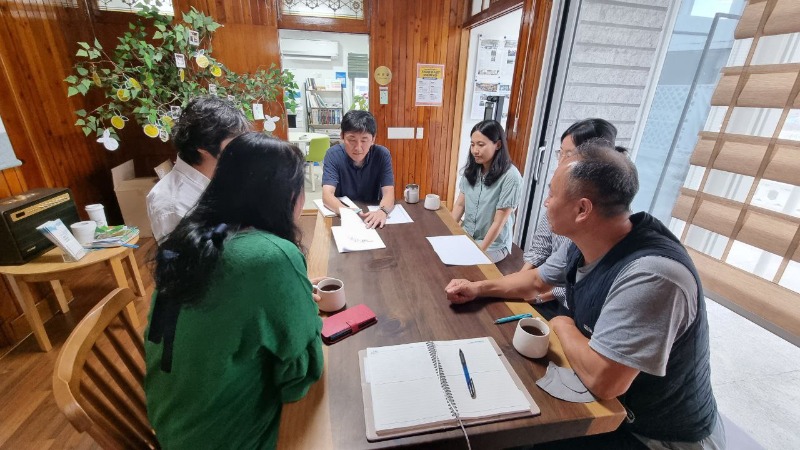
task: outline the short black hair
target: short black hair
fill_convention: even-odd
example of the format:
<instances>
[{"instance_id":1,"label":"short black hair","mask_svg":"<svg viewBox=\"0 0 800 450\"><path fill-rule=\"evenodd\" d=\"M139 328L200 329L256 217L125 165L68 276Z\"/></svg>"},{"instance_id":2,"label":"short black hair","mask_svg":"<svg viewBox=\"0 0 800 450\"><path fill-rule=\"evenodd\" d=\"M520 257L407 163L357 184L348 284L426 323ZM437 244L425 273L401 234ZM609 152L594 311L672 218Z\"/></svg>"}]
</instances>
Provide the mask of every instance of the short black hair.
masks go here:
<instances>
[{"instance_id":1,"label":"short black hair","mask_svg":"<svg viewBox=\"0 0 800 450\"><path fill-rule=\"evenodd\" d=\"M191 165L197 165L203 160L198 150L203 149L217 158L221 150L221 142L229 138L237 136L252 129L250 123L239 109L235 107L233 103L215 96L200 96L192 99L183 110L171 133L173 142L181 159Z\"/></svg>"},{"instance_id":2,"label":"short black hair","mask_svg":"<svg viewBox=\"0 0 800 450\"><path fill-rule=\"evenodd\" d=\"M616 141L617 130L615 126L606 120L599 118L588 118L574 123L561 135L561 142L568 136L571 136L574 144L576 147L591 139L600 138L612 143Z\"/></svg>"},{"instance_id":3,"label":"short black hair","mask_svg":"<svg viewBox=\"0 0 800 450\"><path fill-rule=\"evenodd\" d=\"M568 191L571 197L576 198L585 197L590 199L594 207L603 217L611 217L630 212L630 206L639 188L638 173L635 166L623 149L604 139L590 139L577 147L574 154L575 161L570 164L568 174Z\"/></svg>"},{"instance_id":4,"label":"short black hair","mask_svg":"<svg viewBox=\"0 0 800 450\"><path fill-rule=\"evenodd\" d=\"M359 110L351 110L344 115L341 125L341 131L342 135L348 132L362 133L366 132L375 137L377 132L377 124L375 118L369 111Z\"/></svg>"}]
</instances>

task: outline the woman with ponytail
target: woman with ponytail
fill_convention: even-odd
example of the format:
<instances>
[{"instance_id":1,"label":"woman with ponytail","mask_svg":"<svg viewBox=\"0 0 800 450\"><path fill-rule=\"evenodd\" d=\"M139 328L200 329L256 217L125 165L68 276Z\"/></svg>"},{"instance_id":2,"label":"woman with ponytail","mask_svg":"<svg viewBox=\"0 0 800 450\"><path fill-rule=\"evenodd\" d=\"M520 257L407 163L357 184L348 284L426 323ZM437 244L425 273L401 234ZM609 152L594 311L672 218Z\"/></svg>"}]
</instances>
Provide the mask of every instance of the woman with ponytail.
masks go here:
<instances>
[{"instance_id":1,"label":"woman with ponytail","mask_svg":"<svg viewBox=\"0 0 800 450\"><path fill-rule=\"evenodd\" d=\"M163 448L275 448L282 404L299 400L321 375L323 364L320 335L321 323L306 273L306 262L300 250L300 233L296 223L304 202L302 153L294 146L258 133L246 133L231 141L222 154L212 180L196 206L158 248L154 276L156 285L145 342L147 371L145 381L148 415Z\"/></svg>"}]
</instances>

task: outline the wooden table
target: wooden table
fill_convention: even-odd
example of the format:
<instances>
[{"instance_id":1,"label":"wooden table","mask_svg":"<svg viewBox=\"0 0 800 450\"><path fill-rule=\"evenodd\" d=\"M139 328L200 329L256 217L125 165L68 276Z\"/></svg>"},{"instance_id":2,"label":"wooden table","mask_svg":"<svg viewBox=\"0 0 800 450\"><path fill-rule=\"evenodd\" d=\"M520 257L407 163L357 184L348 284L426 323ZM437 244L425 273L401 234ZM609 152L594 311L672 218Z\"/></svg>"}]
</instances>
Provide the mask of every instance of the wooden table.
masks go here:
<instances>
[{"instance_id":1,"label":"wooden table","mask_svg":"<svg viewBox=\"0 0 800 450\"><path fill-rule=\"evenodd\" d=\"M309 257L309 276L336 276L344 281L348 306L365 303L378 315L377 324L324 350L326 360L323 378L310 389L308 396L299 402L284 406L280 429L279 449L370 449L404 447L427 448L466 448L460 429L371 443L366 440L363 403L357 352L365 348L430 340L445 340L489 336L495 339L542 411L540 416L476 426L467 428L474 449L502 448L614 431L625 417L624 407L616 400L579 404L561 401L550 396L535 385L535 381L543 376L549 360L563 367L568 365L557 337L552 334L550 349L546 358L532 360L519 355L511 344L516 323L493 325L493 319L523 312L536 313L530 305L521 301L499 301L479 300L463 305L451 306L445 297L444 288L451 278L483 279L498 278L501 274L494 265L453 267L444 266L425 237L464 233L444 208L434 212L426 210L420 205L403 204L415 223L388 226L378 232L388 248L364 252L338 253L330 231L334 219L319 216Z\"/></svg>"},{"instance_id":2,"label":"wooden table","mask_svg":"<svg viewBox=\"0 0 800 450\"><path fill-rule=\"evenodd\" d=\"M127 267L133 281L135 294L141 297L146 294L132 248L126 247L119 247L90 251L77 262L64 262L62 251L56 247L24 265L10 266L0 266L0 271L6 278L17 301L22 309L40 347L44 351L50 351L52 346L46 333L42 319L36 307L36 299L29 285L35 282L48 282L53 289L61 310L65 313L69 311L68 299L60 282L68 279L76 271L97 263L106 263L118 287L129 287L124 267ZM139 323L134 304L127 306L127 314L136 327ZM127 242L131 244L138 242L138 236Z\"/></svg>"}]
</instances>

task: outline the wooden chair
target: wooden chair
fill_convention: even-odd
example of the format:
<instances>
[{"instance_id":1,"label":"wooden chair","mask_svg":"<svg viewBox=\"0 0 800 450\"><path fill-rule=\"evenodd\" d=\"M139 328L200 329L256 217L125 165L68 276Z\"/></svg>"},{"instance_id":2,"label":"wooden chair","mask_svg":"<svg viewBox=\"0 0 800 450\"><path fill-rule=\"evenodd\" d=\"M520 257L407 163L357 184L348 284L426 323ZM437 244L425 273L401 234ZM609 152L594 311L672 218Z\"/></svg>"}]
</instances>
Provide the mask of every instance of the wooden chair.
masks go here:
<instances>
[{"instance_id":1,"label":"wooden chair","mask_svg":"<svg viewBox=\"0 0 800 450\"><path fill-rule=\"evenodd\" d=\"M126 307L138 297L130 290L117 288L97 304L81 321L67 339L56 361L53 378L53 391L57 404L73 426L80 432L86 432L105 449L156 449L160 447L147 417L143 383L145 370L143 337L134 327L124 312Z\"/></svg>"}]
</instances>

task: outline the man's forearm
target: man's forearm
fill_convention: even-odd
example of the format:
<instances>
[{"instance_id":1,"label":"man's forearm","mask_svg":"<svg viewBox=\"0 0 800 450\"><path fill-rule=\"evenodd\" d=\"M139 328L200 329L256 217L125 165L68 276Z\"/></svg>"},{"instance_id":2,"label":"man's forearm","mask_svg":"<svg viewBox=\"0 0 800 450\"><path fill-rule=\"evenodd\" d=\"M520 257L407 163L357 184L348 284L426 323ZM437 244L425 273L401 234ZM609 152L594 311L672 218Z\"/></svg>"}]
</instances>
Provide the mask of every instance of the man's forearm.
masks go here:
<instances>
[{"instance_id":1,"label":"man's forearm","mask_svg":"<svg viewBox=\"0 0 800 450\"><path fill-rule=\"evenodd\" d=\"M395 198L391 197L384 196L381 200L380 204L378 205L384 208L389 212L390 212L394 209L395 205Z\"/></svg>"},{"instance_id":2,"label":"man's forearm","mask_svg":"<svg viewBox=\"0 0 800 450\"><path fill-rule=\"evenodd\" d=\"M532 298L539 293L548 291L553 288L541 279L537 270L518 272L497 279L491 280L487 280L476 282L479 292L479 296L486 297L509 298Z\"/></svg>"}]
</instances>

